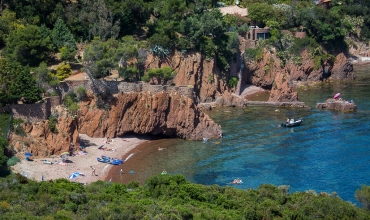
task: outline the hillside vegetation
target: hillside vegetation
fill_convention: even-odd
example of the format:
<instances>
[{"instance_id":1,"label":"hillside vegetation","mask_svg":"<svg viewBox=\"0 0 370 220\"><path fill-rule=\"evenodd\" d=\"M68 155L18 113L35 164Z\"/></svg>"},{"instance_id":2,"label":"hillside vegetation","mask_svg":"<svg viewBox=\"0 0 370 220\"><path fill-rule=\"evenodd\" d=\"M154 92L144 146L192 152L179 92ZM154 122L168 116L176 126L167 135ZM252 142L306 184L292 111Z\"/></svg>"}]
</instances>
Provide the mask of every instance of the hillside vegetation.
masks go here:
<instances>
[{"instance_id":1,"label":"hillside vegetation","mask_svg":"<svg viewBox=\"0 0 370 220\"><path fill-rule=\"evenodd\" d=\"M270 27L270 39L259 41L256 48L246 48L245 61L261 59L263 48L273 47L283 66L288 62L293 62L299 66L302 62L301 52L306 49L319 67L323 61L334 60L337 52L346 52L353 39L369 43L370 37L370 0L331 0L331 6L317 5L311 0L239 0L239 7L248 8L248 17L221 14L219 7L236 4L234 0L70 0L0 0L0 107L11 104L39 102L46 95L58 95L57 85L71 74L71 64L78 63L88 67L96 79L106 77L115 69L125 81L150 81L151 76L168 81L177 73L167 67L147 70L143 67L149 53L160 59L165 59L176 51L199 51L209 60L214 60L230 87L237 85L238 79L229 74L230 63L239 55L239 39L248 35L250 26ZM264 184L256 190L239 190L229 187L205 186L189 183L181 176L156 176L148 180L144 187L134 183L127 185L99 181L85 186L62 179L52 182L35 182L16 174L0 179L0 219L210 219L311 219L315 218L332 219L369 219L370 188L365 186L356 192L356 198L364 205L364 210L342 200L334 194L307 192L289 194L286 189ZM77 103L85 92L81 90L76 94L69 94L64 102L70 112L76 112L79 107ZM0 166L6 166L8 159L4 152L10 151L6 139L0 136ZM305 32L307 36L303 38L294 37L294 32ZM56 70L51 70L50 65L61 62ZM13 120L12 129L20 129ZM55 117L49 120L55 123Z\"/></svg>"},{"instance_id":2,"label":"hillside vegetation","mask_svg":"<svg viewBox=\"0 0 370 220\"><path fill-rule=\"evenodd\" d=\"M241 190L230 187L220 187L216 185L206 186L190 183L181 175L157 175L147 180L143 187L133 182L127 185L100 181L83 186L79 183L73 183L61 178L55 181L41 182L31 181L20 175L12 175L5 178L0 179L0 214L2 219L134 219L250 219L366 219L370 218L370 213L342 200L334 194L318 193L313 191L289 194L289 186L276 187L271 185L262 185L256 190Z\"/></svg>"},{"instance_id":3,"label":"hillside vegetation","mask_svg":"<svg viewBox=\"0 0 370 220\"><path fill-rule=\"evenodd\" d=\"M307 48L319 65L320 61L332 60L336 51L344 51L351 42L344 40L346 36L367 42L370 38L370 18L369 1L359 0L331 0L331 7L318 6L311 0L292 1L282 0L241 0L239 6L248 8L248 18L237 15L222 15L218 8L224 6L236 4L234 1L194 0L129 0L125 1L115 0L79 0L75 1L63 0L1 0L0 5L0 46L2 50L0 64L0 106L15 103L20 100L26 103L31 103L41 99L41 93L56 85L71 73L66 65L55 71L48 69L46 64L58 59L65 62L79 62L89 66L95 78L100 78L109 75L112 69L116 69L125 80L132 81L141 79L145 72L144 65L147 55L151 53L160 58L166 58L175 50L182 51L193 50L202 52L209 59L214 59L223 75L222 80L229 81L230 76L229 72L230 63L239 52L239 42L238 35L245 37L250 25L270 28L270 39L260 42L259 47L277 47L277 55L283 60L283 64L291 60L298 64L302 61L299 53ZM307 37L299 40L280 30L303 31L307 32ZM258 51L247 50L246 57L256 59L261 55ZM83 55L79 50L84 50Z\"/></svg>"}]
</instances>

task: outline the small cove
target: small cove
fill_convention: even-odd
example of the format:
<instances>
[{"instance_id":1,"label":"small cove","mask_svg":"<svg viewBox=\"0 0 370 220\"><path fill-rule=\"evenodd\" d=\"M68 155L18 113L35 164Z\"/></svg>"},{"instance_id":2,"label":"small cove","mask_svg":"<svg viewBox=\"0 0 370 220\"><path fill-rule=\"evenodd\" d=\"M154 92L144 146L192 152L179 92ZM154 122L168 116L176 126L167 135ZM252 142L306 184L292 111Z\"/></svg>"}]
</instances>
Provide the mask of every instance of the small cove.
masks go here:
<instances>
[{"instance_id":1,"label":"small cove","mask_svg":"<svg viewBox=\"0 0 370 220\"><path fill-rule=\"evenodd\" d=\"M279 112L270 107L220 108L207 112L211 118L221 125L225 136L221 139L210 140L206 143L199 141L188 141L176 139L169 139L153 140L142 145L133 150L134 155L123 165L124 175L119 175L119 167L112 168L110 175L113 181L119 181L125 183L132 181L144 182L148 177L160 173L164 168L170 174L182 174L191 182L208 185L217 184L221 186L227 185L242 189L255 188L262 184L267 183L278 185L291 185L290 192L312 190L319 192L324 191L329 193L336 192L343 200L355 203L354 192L364 184L370 185L370 172L368 168L370 160L370 103L368 99L370 92L370 72L367 66L359 66L355 68L357 80L340 81L329 81L298 89L300 101L304 102L313 109L289 108L279 108ZM358 112L348 113L315 109L316 102L322 102L331 97L339 91L343 99L354 100L358 107ZM301 126L290 128L279 127L280 123L288 117L303 118L304 122ZM243 179L243 185L232 185L228 184L235 178ZM167 149L159 151L159 147ZM130 174L130 169L135 174Z\"/></svg>"}]
</instances>

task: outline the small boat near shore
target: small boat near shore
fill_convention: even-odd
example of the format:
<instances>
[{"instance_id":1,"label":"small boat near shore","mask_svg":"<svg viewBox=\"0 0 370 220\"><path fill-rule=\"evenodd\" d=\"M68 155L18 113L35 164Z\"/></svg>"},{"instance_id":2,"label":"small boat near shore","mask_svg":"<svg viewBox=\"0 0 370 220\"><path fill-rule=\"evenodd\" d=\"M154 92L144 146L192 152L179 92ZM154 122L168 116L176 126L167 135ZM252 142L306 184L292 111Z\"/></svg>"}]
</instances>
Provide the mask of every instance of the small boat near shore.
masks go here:
<instances>
[{"instance_id":1,"label":"small boat near shore","mask_svg":"<svg viewBox=\"0 0 370 220\"><path fill-rule=\"evenodd\" d=\"M303 121L302 117L301 119L296 120L292 119L288 122L283 122L281 125L281 126L286 127L291 127L300 125Z\"/></svg>"},{"instance_id":2,"label":"small boat near shore","mask_svg":"<svg viewBox=\"0 0 370 220\"><path fill-rule=\"evenodd\" d=\"M102 158L100 158L98 157L97 159L99 162L106 163L114 165L118 165L123 164L123 161L122 160L110 158L111 157L102 156Z\"/></svg>"},{"instance_id":3,"label":"small boat near shore","mask_svg":"<svg viewBox=\"0 0 370 220\"><path fill-rule=\"evenodd\" d=\"M121 164L123 164L124 161L120 159L116 158L113 158L105 156L102 155L102 159L111 161L118 162Z\"/></svg>"}]
</instances>

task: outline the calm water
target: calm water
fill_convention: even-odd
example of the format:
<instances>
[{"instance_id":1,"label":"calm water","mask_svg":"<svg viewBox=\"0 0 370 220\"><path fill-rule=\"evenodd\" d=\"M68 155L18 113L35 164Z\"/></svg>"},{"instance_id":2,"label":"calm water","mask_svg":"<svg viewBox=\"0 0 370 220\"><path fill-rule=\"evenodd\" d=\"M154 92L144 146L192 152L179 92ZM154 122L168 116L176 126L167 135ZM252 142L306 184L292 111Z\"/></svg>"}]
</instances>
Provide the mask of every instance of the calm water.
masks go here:
<instances>
[{"instance_id":1,"label":"calm water","mask_svg":"<svg viewBox=\"0 0 370 220\"><path fill-rule=\"evenodd\" d=\"M336 192L342 199L355 203L354 192L364 184L370 185L370 103L369 99L370 91L370 66L356 67L356 81L322 83L314 86L299 89L299 99L314 108L310 109L286 109L282 108L277 112L271 107L257 108L222 108L208 112L211 117L222 126L225 136L222 140L213 140L206 142L177 140L153 141L144 149L140 150L134 155L129 169L135 170L137 178L143 178L159 173L165 168L170 174L179 173L185 175L188 180L193 182L207 185L216 184L225 186L235 178L240 178L244 183L233 187L242 189L251 188L256 188L260 185L266 183L277 185L291 185L291 192L313 189L319 192L324 191L329 193ZM343 99L354 100L358 107L358 111L354 113L346 113L315 109L316 102L322 102L339 91ZM284 128L277 126L288 117L304 117L304 123L300 126L292 128ZM157 151L158 147L166 147L165 151Z\"/></svg>"}]
</instances>

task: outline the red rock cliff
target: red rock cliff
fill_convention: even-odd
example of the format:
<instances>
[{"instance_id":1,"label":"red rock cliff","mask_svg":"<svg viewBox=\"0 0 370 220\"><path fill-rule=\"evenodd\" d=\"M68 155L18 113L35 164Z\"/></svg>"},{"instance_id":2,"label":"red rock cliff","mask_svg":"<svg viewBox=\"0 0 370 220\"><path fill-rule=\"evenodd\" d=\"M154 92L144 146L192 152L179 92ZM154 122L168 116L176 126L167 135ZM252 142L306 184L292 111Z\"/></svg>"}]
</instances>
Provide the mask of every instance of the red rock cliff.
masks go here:
<instances>
[{"instance_id":1,"label":"red rock cliff","mask_svg":"<svg viewBox=\"0 0 370 220\"><path fill-rule=\"evenodd\" d=\"M246 63L246 67L243 72L242 79L242 83L250 84L262 87L271 90L270 94L269 101L298 101L298 94L292 90L295 84L305 82L313 82L322 80L327 78L348 79L346 78L354 79L353 67L351 63L349 63L347 58L343 53L337 54L335 62L324 62L318 69L314 69L315 64L313 59L309 57L307 51L302 52L302 64L296 64L292 62L287 62L284 67L281 64L281 60L277 58L275 53L265 49L264 52L263 58L257 61L250 61Z\"/></svg>"},{"instance_id":2,"label":"red rock cliff","mask_svg":"<svg viewBox=\"0 0 370 220\"><path fill-rule=\"evenodd\" d=\"M155 68L169 66L178 73L172 81L177 85L193 85L195 94L197 99L201 102L208 101L212 101L218 96L222 95L227 88L227 86L223 79L222 75L216 64L214 60L206 60L204 55L202 55L198 52L189 52L183 53L175 52L175 54L167 59L160 59L151 55L148 56L146 63L146 69Z\"/></svg>"},{"instance_id":3,"label":"red rock cliff","mask_svg":"<svg viewBox=\"0 0 370 220\"><path fill-rule=\"evenodd\" d=\"M10 134L9 141L9 145L13 146L16 152L31 152L35 156L46 157L52 155L59 155L63 152L68 152L70 147L71 142L77 147L79 143L77 127L77 121L70 117L64 115L58 118L58 122L56 125L58 132L56 133L52 133L49 128L49 121L43 121L35 123L21 125L26 133L25 135L18 135L13 132Z\"/></svg>"},{"instance_id":4,"label":"red rock cliff","mask_svg":"<svg viewBox=\"0 0 370 220\"><path fill-rule=\"evenodd\" d=\"M140 93L124 93L116 96L106 103L107 110L96 108L97 104L97 99L90 99L80 104L80 109L78 115L79 132L86 134L92 137L116 137L131 132L139 134L161 134L194 140L199 140L204 137L211 138L217 138L222 129L217 124L199 109L196 106L190 98L181 95L175 92L170 93L162 92L152 95L146 92Z\"/></svg>"},{"instance_id":5,"label":"red rock cliff","mask_svg":"<svg viewBox=\"0 0 370 220\"><path fill-rule=\"evenodd\" d=\"M274 49L268 50L265 48L263 58L257 61L246 61L242 74L241 85L250 84L271 90L269 101L298 101L298 94L292 90L297 83L314 82L329 78L343 79L354 78L353 68L352 64L348 61L348 57L341 53L337 54L335 62L324 62L319 68L314 69L315 64L313 59L309 55L307 51L302 52L302 61L300 65L289 61L283 66ZM146 68L156 68L165 66L169 66L178 73L172 82L178 85L194 85L195 94L198 102L207 102L212 101L221 96L227 91L234 91L229 89L226 82L227 79L219 70L214 60L206 60L205 57L198 52L194 52L180 53L176 52L172 55L165 59L160 59L151 55L148 56L146 63ZM245 60L238 55L237 62L230 63L230 76L237 76L240 69L240 61ZM249 40L240 39L240 51L245 51L246 48L253 47L254 43Z\"/></svg>"}]
</instances>

